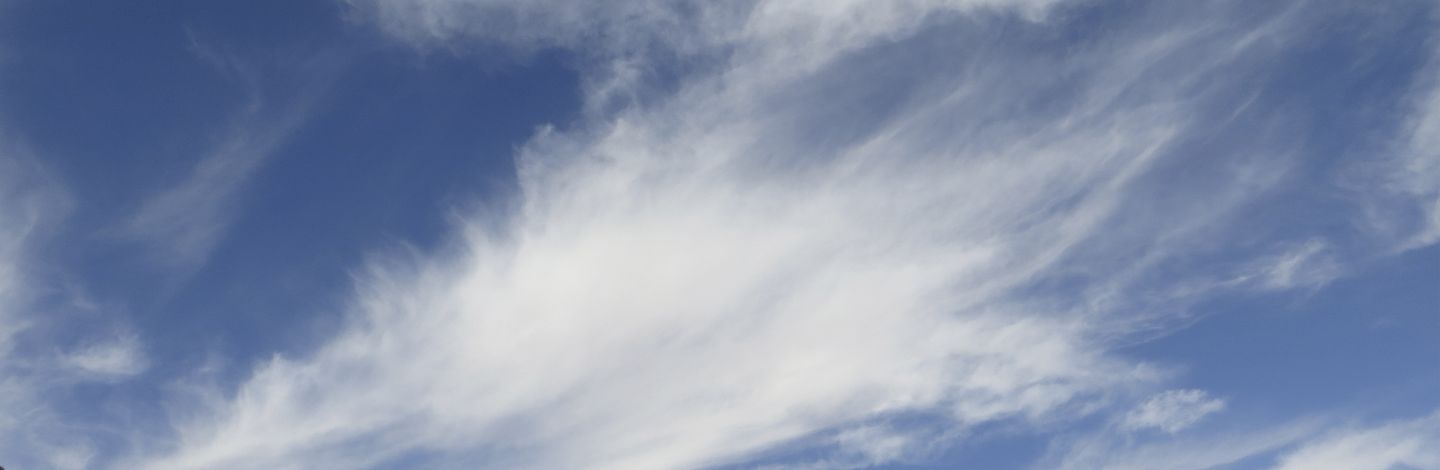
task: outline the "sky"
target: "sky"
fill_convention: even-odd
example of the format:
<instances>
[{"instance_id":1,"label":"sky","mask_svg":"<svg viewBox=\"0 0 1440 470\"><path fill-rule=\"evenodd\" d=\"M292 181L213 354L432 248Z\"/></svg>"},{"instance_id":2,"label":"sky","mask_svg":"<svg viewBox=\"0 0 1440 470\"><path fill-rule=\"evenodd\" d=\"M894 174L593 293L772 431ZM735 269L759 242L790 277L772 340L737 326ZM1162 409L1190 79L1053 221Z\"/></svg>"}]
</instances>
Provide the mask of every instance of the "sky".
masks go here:
<instances>
[{"instance_id":1,"label":"sky","mask_svg":"<svg viewBox=\"0 0 1440 470\"><path fill-rule=\"evenodd\" d=\"M1440 470L1440 4L1429 0L1152 1L1120 0L258 0L249 2L0 0L0 466L18 469L1031 469Z\"/></svg>"}]
</instances>

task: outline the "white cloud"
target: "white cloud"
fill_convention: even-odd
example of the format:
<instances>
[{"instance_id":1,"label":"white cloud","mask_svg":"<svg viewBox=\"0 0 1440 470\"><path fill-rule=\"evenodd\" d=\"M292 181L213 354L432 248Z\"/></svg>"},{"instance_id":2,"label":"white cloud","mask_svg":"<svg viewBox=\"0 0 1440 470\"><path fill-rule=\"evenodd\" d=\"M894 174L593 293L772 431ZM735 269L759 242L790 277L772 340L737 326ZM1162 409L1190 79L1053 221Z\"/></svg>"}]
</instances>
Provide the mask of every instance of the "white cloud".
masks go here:
<instances>
[{"instance_id":1,"label":"white cloud","mask_svg":"<svg viewBox=\"0 0 1440 470\"><path fill-rule=\"evenodd\" d=\"M58 447L42 449L48 468L59 470L81 470L91 468L95 453L93 449L83 446L73 446L69 447Z\"/></svg>"},{"instance_id":2,"label":"white cloud","mask_svg":"<svg viewBox=\"0 0 1440 470\"><path fill-rule=\"evenodd\" d=\"M106 340L87 344L65 355L60 362L84 375L95 376L103 379L128 377L144 372L148 367L148 360L145 355L138 337L132 334L119 333Z\"/></svg>"},{"instance_id":3,"label":"white cloud","mask_svg":"<svg viewBox=\"0 0 1440 470\"><path fill-rule=\"evenodd\" d=\"M1429 88L1416 90L1415 113L1410 124L1410 132L1399 163L1394 170L1392 184L1414 201L1419 201L1418 220L1420 226L1401 245L1402 249L1423 247L1440 241L1440 182L1440 134L1440 79L1431 79L1424 82ZM1429 66L1419 73L1434 77L1440 70L1440 53L1436 54ZM1440 36L1430 38L1432 43L1440 42ZM1440 51L1440 47L1432 46L1432 50Z\"/></svg>"},{"instance_id":4,"label":"white cloud","mask_svg":"<svg viewBox=\"0 0 1440 470\"><path fill-rule=\"evenodd\" d=\"M1210 99L1234 93L1218 77L1238 66L1257 67L1284 50L1257 38L1238 47L1232 38L1261 30L1283 35L1273 23L1231 23L1221 13L1151 10L1150 16L1091 42L1066 45L1066 57L1004 43L976 47L965 38L998 2L824 2L651 8L643 3L609 9L589 3L355 2L391 32L426 43L492 40L528 47L596 47L586 120L570 131L542 130L519 153L521 193L511 209L468 218L452 248L433 255L375 264L360 280L349 326L309 355L265 360L233 396L210 409L188 410L171 453L138 457L140 468L352 468L376 465L417 452L435 454L434 466L514 468L687 468L738 462L840 430L844 447L877 464L911 447L905 437L874 431L873 421L918 412L960 430L1001 420L1032 424L1091 414L1120 391L1153 386L1166 375L1161 368L1110 355L1108 341L1158 314L1137 311L1136 287L1167 260L1191 250L1194 237L1221 245L1226 235L1197 229L1266 189L1230 184L1233 174L1272 174L1290 163L1260 141L1240 153L1205 156L1220 172L1196 177L1168 166L1191 131L1216 125L1199 117ZM1132 424L1175 432L1224 405L1198 391L1172 391L1142 405ZM617 90L646 90L645 74L614 73L647 58L659 46L699 62L670 90L610 107ZM1012 28L1045 29L1043 2L1018 2ZM1311 253L1266 276L1295 284ZM1035 292L1040 282L1080 286L1051 296ZM1106 291L1107 302L1074 302L1094 291ZM888 73L919 63L928 73ZM1201 197L1166 203L1177 190Z\"/></svg>"},{"instance_id":5,"label":"white cloud","mask_svg":"<svg viewBox=\"0 0 1440 470\"><path fill-rule=\"evenodd\" d=\"M1203 390L1169 390L1151 397L1126 414L1121 423L1122 428L1133 430L1156 429L1169 433L1174 433L1189 427L1210 414L1223 410L1225 406L1224 400L1211 397Z\"/></svg>"},{"instance_id":6,"label":"white cloud","mask_svg":"<svg viewBox=\"0 0 1440 470\"><path fill-rule=\"evenodd\" d=\"M1412 419L1398 419L1369 426L1356 426L1334 416L1305 418L1279 424L1262 424L1198 434L1161 435L1153 439L1118 438L1115 434L1103 432L1076 437L1054 443L1047 458L1040 461L1034 468L1069 470L1074 469L1137 470L1160 468L1180 470L1198 470L1216 468L1246 460L1255 462L1270 461L1272 470L1388 470L1397 468L1440 469L1440 416L1433 412L1428 416Z\"/></svg>"},{"instance_id":7,"label":"white cloud","mask_svg":"<svg viewBox=\"0 0 1440 470\"><path fill-rule=\"evenodd\" d=\"M1235 281L1256 286L1261 289L1280 290L1299 288L1319 288L1339 277L1342 272L1341 264L1334 259L1330 246L1322 240L1312 239L1289 248L1276 255L1260 259Z\"/></svg>"},{"instance_id":8,"label":"white cloud","mask_svg":"<svg viewBox=\"0 0 1440 470\"><path fill-rule=\"evenodd\" d=\"M510 51L526 53L549 48L572 49L595 60L584 75L586 110L614 110L616 102L629 103L647 92L644 87L657 73L656 58L674 55L686 62L715 60L718 53L738 52L758 55L747 72L800 70L829 61L837 53L904 36L944 15L949 17L966 12L1018 12L1032 18L1041 18L1055 0L899 0L876 3L860 1L766 1L746 0L731 2L640 0L620 2L588 0L573 1L451 0L344 0L353 9L352 15L372 22L384 32L424 49L465 50L474 45L498 44Z\"/></svg>"},{"instance_id":9,"label":"white cloud","mask_svg":"<svg viewBox=\"0 0 1440 470\"><path fill-rule=\"evenodd\" d=\"M1254 423L1211 430L1207 432L1134 436L1121 425L1118 434L1114 428L1062 438L1052 442L1049 453L1032 468L1067 470L1071 469L1140 470L1158 468L1181 470L1198 470L1224 467L1241 461L1272 462L1268 467L1274 470L1388 470L1397 468L1440 469L1440 411L1422 417L1411 419L1396 419L1376 424L1356 425L1354 419L1337 415L1305 417L1278 424Z\"/></svg>"},{"instance_id":10,"label":"white cloud","mask_svg":"<svg viewBox=\"0 0 1440 470\"><path fill-rule=\"evenodd\" d=\"M1401 465L1408 468L1429 469L1440 468L1440 411L1425 417L1409 420L1398 420L1372 427L1351 427L1334 430L1319 438L1310 440L1280 459L1274 470L1389 470Z\"/></svg>"},{"instance_id":11,"label":"white cloud","mask_svg":"<svg viewBox=\"0 0 1440 470\"><path fill-rule=\"evenodd\" d=\"M875 6L861 1L742 1L723 4L699 1L674 2L643 0L620 3L590 0L575 1L445 0L393 1L383 0L346 0L347 4L391 35L426 46L475 40L500 42L523 50L547 47L584 48L586 53L617 54L641 53L652 47L668 48L684 53L707 53L716 48L748 42L809 49L824 49L863 44L876 37L896 36L928 15L977 10L1018 11L1032 17L1039 17L1055 0L903 0Z\"/></svg>"},{"instance_id":12,"label":"white cloud","mask_svg":"<svg viewBox=\"0 0 1440 470\"><path fill-rule=\"evenodd\" d=\"M1275 426L1259 426L1241 429L1228 429L1207 434L1181 433L1138 437L1127 431L1111 428L1092 433L1059 438L1053 441L1047 454L1030 468L1052 470L1145 470L1161 468L1169 470L1202 470L1218 468L1256 456L1268 454L1314 436L1325 422L1315 419L1304 419Z\"/></svg>"},{"instance_id":13,"label":"white cloud","mask_svg":"<svg viewBox=\"0 0 1440 470\"><path fill-rule=\"evenodd\" d=\"M899 426L892 423L869 423L840 430L828 439L819 440L816 444L830 449L822 458L783 463L767 463L749 462L739 466L761 470L807 470L872 468L900 463L925 462L944 446L958 438L957 433L919 426Z\"/></svg>"},{"instance_id":14,"label":"white cloud","mask_svg":"<svg viewBox=\"0 0 1440 470\"><path fill-rule=\"evenodd\" d=\"M843 431L834 438L838 446L855 455L857 459L855 467L867 467L896 461L922 453L923 444L912 433L900 432L890 428L876 425L868 425Z\"/></svg>"},{"instance_id":15,"label":"white cloud","mask_svg":"<svg viewBox=\"0 0 1440 470\"><path fill-rule=\"evenodd\" d=\"M1368 212L1363 220L1367 229L1386 238L1392 246L1390 252L1397 253L1428 246L1440 241L1440 77L1440 34L1431 33L1423 45L1429 56L1426 64L1415 72L1416 78L1407 91L1401 110L1406 115L1396 141L1378 158L1363 160L1349 176L1359 181L1354 185L1373 200L1366 200ZM1440 13L1433 13L1428 20L1432 25L1440 23ZM1372 197L1377 188L1383 197Z\"/></svg>"}]
</instances>

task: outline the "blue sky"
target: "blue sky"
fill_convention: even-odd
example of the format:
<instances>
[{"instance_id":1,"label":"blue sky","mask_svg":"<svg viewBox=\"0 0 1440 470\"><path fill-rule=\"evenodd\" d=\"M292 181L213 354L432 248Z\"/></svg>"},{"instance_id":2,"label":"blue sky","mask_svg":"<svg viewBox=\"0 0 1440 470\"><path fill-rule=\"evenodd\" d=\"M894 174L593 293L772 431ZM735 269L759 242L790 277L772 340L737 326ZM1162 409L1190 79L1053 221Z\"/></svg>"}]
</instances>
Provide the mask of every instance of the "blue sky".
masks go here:
<instances>
[{"instance_id":1,"label":"blue sky","mask_svg":"<svg viewBox=\"0 0 1440 470\"><path fill-rule=\"evenodd\" d=\"M142 3L0 0L0 464L10 468L371 468L1440 469L1440 27L1440 6L1428 1L1156 2L1099 0L691 1L334 0Z\"/></svg>"}]
</instances>

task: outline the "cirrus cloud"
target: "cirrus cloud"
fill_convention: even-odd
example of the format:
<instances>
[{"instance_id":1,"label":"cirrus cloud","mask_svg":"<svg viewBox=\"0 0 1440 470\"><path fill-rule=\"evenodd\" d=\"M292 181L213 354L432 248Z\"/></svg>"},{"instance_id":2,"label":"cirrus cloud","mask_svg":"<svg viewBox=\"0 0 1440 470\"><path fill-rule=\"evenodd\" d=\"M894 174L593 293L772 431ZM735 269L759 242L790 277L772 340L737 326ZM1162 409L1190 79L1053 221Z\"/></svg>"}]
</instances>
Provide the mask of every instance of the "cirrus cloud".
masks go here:
<instances>
[{"instance_id":1,"label":"cirrus cloud","mask_svg":"<svg viewBox=\"0 0 1440 470\"><path fill-rule=\"evenodd\" d=\"M1298 8L1272 11L1248 21L1239 2L1140 10L1131 22L1081 42L1063 36L1086 16L1043 2L870 2L638 3L613 10L587 3L457 1L351 2L384 30L425 47L496 43L520 49L584 48L587 113L572 129L543 128L517 152L520 194L489 214L462 214L453 245L438 253L378 261L360 275L348 325L310 354L266 360L231 395L208 408L188 410L169 453L136 457L143 468L351 468L419 459L433 467L558 468L687 468L757 462L772 451L836 446L874 465L894 459L909 440L902 432L873 432L888 417L920 413L962 431L1001 421L1037 428L1092 414L1165 381L1172 369L1112 353L1112 345L1145 330L1172 328L1191 303L1226 287L1205 263L1253 266L1234 257L1280 261L1252 282L1270 290L1322 284L1341 274L1322 242L1297 246L1292 236L1260 244L1209 228L1282 193L1296 157L1282 110L1251 107L1256 93L1235 77L1263 77L1312 17ZM1143 404L1132 426L1177 431L1224 405L1183 390ZM678 61L693 65L667 83L658 78ZM997 34L1016 35L1002 44L982 40ZM1298 271L1318 265L1324 276Z\"/></svg>"}]
</instances>

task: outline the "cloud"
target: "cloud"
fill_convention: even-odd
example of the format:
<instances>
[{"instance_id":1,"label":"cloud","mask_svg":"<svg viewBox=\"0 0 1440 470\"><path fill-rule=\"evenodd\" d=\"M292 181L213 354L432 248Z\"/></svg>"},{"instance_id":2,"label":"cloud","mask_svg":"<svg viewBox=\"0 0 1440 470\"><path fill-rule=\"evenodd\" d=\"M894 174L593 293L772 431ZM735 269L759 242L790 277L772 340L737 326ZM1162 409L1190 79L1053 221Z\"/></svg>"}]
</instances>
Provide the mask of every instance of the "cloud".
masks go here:
<instances>
[{"instance_id":1,"label":"cloud","mask_svg":"<svg viewBox=\"0 0 1440 470\"><path fill-rule=\"evenodd\" d=\"M1440 14L1433 10L1419 20L1428 26L1429 35L1421 39L1420 49L1425 63L1414 71L1414 79L1406 89L1405 98L1397 110L1402 122L1394 138L1378 151L1382 154L1358 162L1346 175L1357 193L1362 193L1366 210L1361 220L1362 227L1388 244L1388 255L1426 247L1440 241L1440 176L1440 78L1440 35L1433 32L1440 23Z\"/></svg>"},{"instance_id":2,"label":"cloud","mask_svg":"<svg viewBox=\"0 0 1440 470\"><path fill-rule=\"evenodd\" d=\"M907 34L941 15L950 16L970 12L1018 13L1038 19L1055 0L903 0L880 3L853 1L755 1L725 2L640 0L623 2L593 1L430 0L410 1L373 0L345 0L353 16L372 23L383 31L422 50L465 50L498 46L503 50L522 54L556 48L572 50L591 60L584 75L586 108L590 111L611 111L651 93L647 87L681 70L656 58L668 57L686 65L714 61L717 51L768 54L767 62L785 65L771 70L798 69L830 60L836 53Z\"/></svg>"},{"instance_id":3,"label":"cloud","mask_svg":"<svg viewBox=\"0 0 1440 470\"><path fill-rule=\"evenodd\" d=\"M1312 289L1321 287L1339 277L1343 271L1340 265L1331 254L1333 250L1325 241L1313 239L1284 250L1278 254L1261 259L1234 281L1253 285L1261 289L1274 290L1283 290L1303 287Z\"/></svg>"},{"instance_id":4,"label":"cloud","mask_svg":"<svg viewBox=\"0 0 1440 470\"><path fill-rule=\"evenodd\" d=\"M1206 229L1262 196L1291 164L1291 133L1266 131L1275 111L1256 111L1249 126L1228 124L1254 96L1236 76L1264 75L1298 18L1291 9L1257 19L1242 3L1146 9L1085 42L1060 34L1078 22L1041 2L851 2L644 4L608 9L590 3L432 2L352 2L387 31L431 47L497 42L515 48L588 47L587 115L572 129L544 128L517 153L520 192L509 206L462 217L452 246L437 253L375 261L358 279L348 325L310 353L263 360L248 380L213 406L184 410L169 452L136 456L138 468L358 468L420 459L434 468L687 468L752 462L771 451L834 447L878 466L925 438L877 428L894 416L924 415L960 432L997 421L1035 428L1088 416L1137 390L1154 389L1171 371L1111 353L1113 344L1143 326L1179 314L1206 289L1176 296L1236 234ZM1201 391L1165 392L1138 407L1128 426L1175 432L1224 406ZM1307 285L1323 251L1303 243L1261 275L1277 285ZM677 55L692 63L668 89L643 72L668 67ZM1221 153L1193 144L1212 139L1237 146ZM982 41L1002 30L1015 41ZM1204 156L1204 169L1180 164ZM645 97L615 100L629 90Z\"/></svg>"},{"instance_id":5,"label":"cloud","mask_svg":"<svg viewBox=\"0 0 1440 470\"><path fill-rule=\"evenodd\" d=\"M222 235L234 212L237 195L244 184L293 126L275 127L263 124L257 118L247 117L231 131L229 136L198 162L189 175L183 181L148 198L125 223L123 231L127 238L143 242L148 246L154 260L162 265L186 269L202 264Z\"/></svg>"},{"instance_id":6,"label":"cloud","mask_svg":"<svg viewBox=\"0 0 1440 470\"><path fill-rule=\"evenodd\" d=\"M1401 243L1401 249L1424 247L1440 241L1440 182L1440 133L1440 79L1434 78L1440 70L1440 48L1434 44L1440 41L1440 35L1434 35L1429 39L1432 55L1429 65L1418 72L1424 78L1412 93L1414 112L1407 127L1409 131L1393 171L1390 182L1392 188L1406 195L1408 199L1419 202L1417 221L1420 225ZM1440 23L1440 18L1434 18L1433 22Z\"/></svg>"},{"instance_id":7,"label":"cloud","mask_svg":"<svg viewBox=\"0 0 1440 470\"><path fill-rule=\"evenodd\" d=\"M1038 18L1054 0L904 0L877 6L851 0L831 2L803 1L778 2L746 1L721 4L696 1L671 2L644 0L620 3L589 0L572 2L548 0L525 2L502 0L427 0L419 1L345 0L355 12L393 36L425 46L463 47L463 41L490 41L521 49L535 49L549 47L584 48L583 53L616 54L646 53L657 47L689 54L703 54L725 46L758 41L783 47L830 48L861 44L879 36L888 36L920 22L927 15L983 10L1003 12L1016 11ZM801 40L788 45L781 37Z\"/></svg>"},{"instance_id":8,"label":"cloud","mask_svg":"<svg viewBox=\"0 0 1440 470\"><path fill-rule=\"evenodd\" d=\"M1339 470L1386 470L1399 467L1429 469L1440 465L1440 454L1433 450L1440 441L1440 416L1433 412L1427 416L1411 419L1397 419L1372 425L1355 425L1354 421L1334 417L1307 417L1284 423L1265 423L1198 434L1190 433L1135 439L1104 430L1091 434L1071 437L1053 442L1049 454L1033 468L1129 470L1160 468L1180 470L1197 470L1221 467L1243 461L1269 462L1268 468L1275 470Z\"/></svg>"},{"instance_id":9,"label":"cloud","mask_svg":"<svg viewBox=\"0 0 1440 470\"><path fill-rule=\"evenodd\" d=\"M26 154L24 148L18 148L12 141L0 150L0 214L4 215L0 222L0 321L0 353L7 351L10 337L23 328L25 322L20 317L23 304L28 300L26 285L29 281L27 266L36 234L45 232L68 211L68 200L63 194L51 187L49 178ZM10 134L4 129L0 129L0 138L10 139Z\"/></svg>"},{"instance_id":10,"label":"cloud","mask_svg":"<svg viewBox=\"0 0 1440 470\"><path fill-rule=\"evenodd\" d=\"M42 331L54 321L36 310L37 295L45 289L45 280L36 265L42 261L37 256L47 237L68 212L69 199L43 169L5 128L0 129L0 179L0 453L14 466L57 468L83 468L88 458L86 438L65 427L46 393L54 389L51 384L60 376L47 356L35 352L51 339Z\"/></svg>"},{"instance_id":11,"label":"cloud","mask_svg":"<svg viewBox=\"0 0 1440 470\"><path fill-rule=\"evenodd\" d=\"M1036 56L972 67L963 62L945 64L916 84L877 74L895 52L925 52L902 60L927 60L944 49L917 36L920 30L961 28L967 19L955 5L844 3L830 10L755 8L745 17L743 34L717 74L691 77L675 95L651 107L631 108L572 132L543 131L520 154L522 196L501 227L477 218L450 254L406 268L376 266L361 286L353 326L309 357L268 361L213 417L185 425L177 452L148 463L151 468L364 466L395 458L417 447L462 454L481 447L496 467L676 468L726 463L824 431L900 413L936 413L960 428L1003 419L1034 421L1083 413L1112 390L1158 379L1157 369L1106 356L1083 312L1015 299L1010 295L1082 248L1119 209L1121 201L1187 124L1183 89L1233 54L1214 37L1164 33L1152 41L1087 50L1058 65ZM997 114L1015 100L1062 83L1014 78L1043 64L1085 75L1074 95L1042 113ZM863 95L898 85L911 93L884 115L837 114L829 105L867 108ZM1197 65L1156 72L1151 67L1175 47L1218 55ZM1127 87L1153 87L1154 98L1131 99L1118 91ZM1176 78L1174 87L1153 85L1151 73Z\"/></svg>"},{"instance_id":12,"label":"cloud","mask_svg":"<svg viewBox=\"0 0 1440 470\"><path fill-rule=\"evenodd\" d=\"M1223 410L1225 406L1224 400L1210 397L1204 390L1170 390L1156 394L1126 414L1121 424L1122 428L1133 430L1156 429L1169 433L1174 433L1189 427L1210 414Z\"/></svg>"},{"instance_id":13,"label":"cloud","mask_svg":"<svg viewBox=\"0 0 1440 470\"><path fill-rule=\"evenodd\" d=\"M855 455L856 459L852 467L860 468L893 462L923 453L923 441L918 443L911 433L874 425L868 425L841 432L835 439L837 445Z\"/></svg>"},{"instance_id":14,"label":"cloud","mask_svg":"<svg viewBox=\"0 0 1440 470\"><path fill-rule=\"evenodd\" d=\"M1274 470L1386 470L1401 466L1409 468L1440 468L1440 411L1424 417L1411 420L1398 420L1372 427L1352 427L1333 430L1322 437L1306 442L1297 449L1286 454L1279 461Z\"/></svg>"},{"instance_id":15,"label":"cloud","mask_svg":"<svg viewBox=\"0 0 1440 470\"><path fill-rule=\"evenodd\" d=\"M216 70L241 86L246 100L207 151L200 155L186 177L149 196L120 224L119 231L123 237L146 246L150 262L185 273L201 266L224 235L238 208L242 191L253 176L308 118L326 86L339 74L339 55L307 57L300 59L269 59L277 63L247 61L234 53L198 42L192 37L192 49L199 58L213 65Z\"/></svg>"},{"instance_id":16,"label":"cloud","mask_svg":"<svg viewBox=\"0 0 1440 470\"><path fill-rule=\"evenodd\" d=\"M136 335L120 333L106 340L88 344L66 354L60 362L84 375L105 379L129 377L144 372L148 367L148 360L142 350L142 344Z\"/></svg>"},{"instance_id":17,"label":"cloud","mask_svg":"<svg viewBox=\"0 0 1440 470\"><path fill-rule=\"evenodd\" d=\"M1143 470L1159 468L1174 470L1201 470L1218 468L1254 457L1269 454L1314 436L1327 423L1317 419L1302 419L1293 422L1275 425L1226 430L1208 434L1183 433L1179 434L1163 434L1139 438L1122 429L1109 428L1086 434L1062 436L1053 440L1046 454L1030 468L1061 470Z\"/></svg>"},{"instance_id":18,"label":"cloud","mask_svg":"<svg viewBox=\"0 0 1440 470\"><path fill-rule=\"evenodd\" d=\"M747 462L734 466L740 468L753 468L759 470L804 470L872 468L900 463L924 463L956 438L955 433L927 426L901 425L894 423L868 423L854 427L842 429L825 439L817 439L817 443L829 447L820 452L807 448L814 454L824 454L823 458L816 460L812 457L795 461L769 463Z\"/></svg>"}]
</instances>

